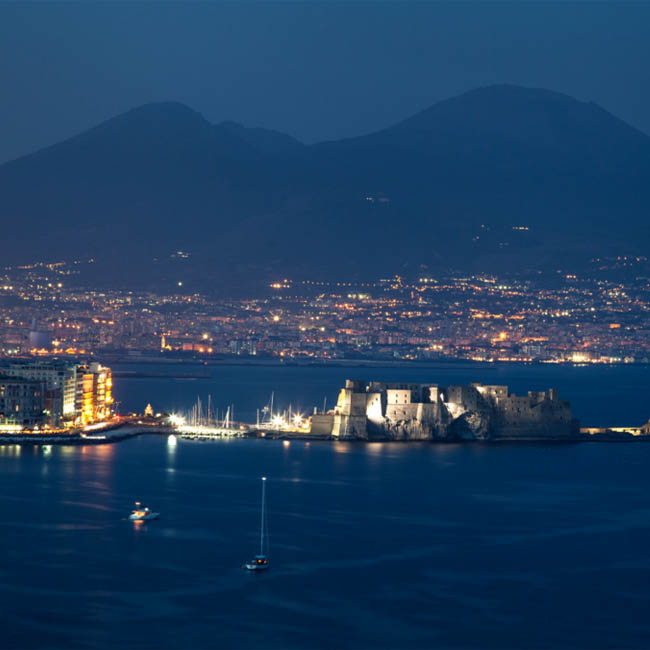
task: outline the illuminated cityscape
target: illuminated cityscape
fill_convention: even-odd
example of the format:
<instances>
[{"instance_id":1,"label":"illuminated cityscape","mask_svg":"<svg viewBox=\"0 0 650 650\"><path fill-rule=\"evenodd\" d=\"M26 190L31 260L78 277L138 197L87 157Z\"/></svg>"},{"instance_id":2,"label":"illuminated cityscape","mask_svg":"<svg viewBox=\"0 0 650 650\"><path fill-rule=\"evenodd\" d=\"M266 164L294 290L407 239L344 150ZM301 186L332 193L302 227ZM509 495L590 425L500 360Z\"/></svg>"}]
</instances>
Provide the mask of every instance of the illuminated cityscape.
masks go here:
<instances>
[{"instance_id":1,"label":"illuminated cityscape","mask_svg":"<svg viewBox=\"0 0 650 650\"><path fill-rule=\"evenodd\" d=\"M39 2L0 2L0 401L0 581L3 621L1 650L649 650L650 514L650 78L650 2L541 2L364 0Z\"/></svg>"},{"instance_id":2,"label":"illuminated cityscape","mask_svg":"<svg viewBox=\"0 0 650 650\"><path fill-rule=\"evenodd\" d=\"M0 355L6 359L28 356L87 357L102 355L117 359L146 360L153 357L266 359L317 363L348 359L395 360L469 359L479 361L597 363L646 363L650 357L650 287L650 261L645 257L594 260L591 268L583 273L561 271L536 277L453 274L434 276L422 271L414 277L396 276L371 282L329 282L287 277L260 286L253 297L219 298L179 281L174 290L94 289L73 282L77 267L90 262L63 262L5 269L0 277L0 298L4 306L0 318Z\"/></svg>"}]
</instances>

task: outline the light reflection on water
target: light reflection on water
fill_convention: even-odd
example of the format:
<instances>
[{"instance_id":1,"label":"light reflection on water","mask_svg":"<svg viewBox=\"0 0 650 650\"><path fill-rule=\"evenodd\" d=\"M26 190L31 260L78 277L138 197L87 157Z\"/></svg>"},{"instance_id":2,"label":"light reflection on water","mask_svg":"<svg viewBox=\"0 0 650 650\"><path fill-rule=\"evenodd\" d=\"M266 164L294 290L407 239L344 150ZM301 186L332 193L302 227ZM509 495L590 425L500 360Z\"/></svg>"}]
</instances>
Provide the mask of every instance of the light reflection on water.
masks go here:
<instances>
[{"instance_id":1,"label":"light reflection on water","mask_svg":"<svg viewBox=\"0 0 650 650\"><path fill-rule=\"evenodd\" d=\"M570 639L572 647L647 647L649 627L643 614L648 606L650 523L650 445L488 445L375 443L368 444L257 440L194 442L160 436L145 436L119 444L23 450L22 454L0 453L0 509L2 516L0 594L6 612L5 645L9 647L258 648L377 648L558 647ZM264 576L249 576L239 568L259 544L259 476L268 475L271 570ZM135 499L162 513L159 520L135 523L127 519ZM249 629L251 612L255 612L255 628Z\"/></svg>"},{"instance_id":2,"label":"light reflection on water","mask_svg":"<svg viewBox=\"0 0 650 650\"><path fill-rule=\"evenodd\" d=\"M22 445L11 444L11 445L0 444L0 456L19 456L22 452Z\"/></svg>"}]
</instances>

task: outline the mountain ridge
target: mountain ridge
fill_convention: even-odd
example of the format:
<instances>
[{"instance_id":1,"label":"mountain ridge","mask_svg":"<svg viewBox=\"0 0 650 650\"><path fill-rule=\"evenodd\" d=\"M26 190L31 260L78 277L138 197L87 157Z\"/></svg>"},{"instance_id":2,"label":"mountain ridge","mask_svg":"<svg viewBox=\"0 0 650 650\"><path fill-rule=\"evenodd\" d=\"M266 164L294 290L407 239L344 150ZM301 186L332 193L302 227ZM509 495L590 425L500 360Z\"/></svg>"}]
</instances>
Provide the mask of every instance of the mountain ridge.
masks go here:
<instances>
[{"instance_id":1,"label":"mountain ridge","mask_svg":"<svg viewBox=\"0 0 650 650\"><path fill-rule=\"evenodd\" d=\"M436 104L380 131L352 138L306 145L291 136L269 129L251 128L229 121L212 124L199 113L179 102L158 102L134 108L66 140L0 166L0 222L15 225L1 250L7 260L29 261L51 253L54 239L58 238L59 257L82 249L97 257L129 250L126 266L135 270L175 248L195 249L207 276L228 278L237 273L257 278L275 273L332 276L383 273L402 266L522 269L536 259L543 266L617 250L632 252L649 244L645 220L650 210L650 137L590 102L582 102L554 91L499 85L476 89ZM209 256L215 245L221 246L218 257Z\"/></svg>"}]
</instances>

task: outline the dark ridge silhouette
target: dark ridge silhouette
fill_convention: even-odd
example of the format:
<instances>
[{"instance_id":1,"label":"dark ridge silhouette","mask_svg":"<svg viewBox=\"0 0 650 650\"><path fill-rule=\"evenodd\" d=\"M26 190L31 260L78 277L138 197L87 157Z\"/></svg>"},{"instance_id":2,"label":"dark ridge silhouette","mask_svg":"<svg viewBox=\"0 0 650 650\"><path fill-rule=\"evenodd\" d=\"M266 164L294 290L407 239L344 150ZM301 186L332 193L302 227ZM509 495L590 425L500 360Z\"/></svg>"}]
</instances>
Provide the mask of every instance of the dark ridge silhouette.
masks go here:
<instances>
[{"instance_id":1,"label":"dark ridge silhouette","mask_svg":"<svg viewBox=\"0 0 650 650\"><path fill-rule=\"evenodd\" d=\"M209 283L247 282L281 274L328 277L367 276L424 266L431 268L512 270L577 265L596 255L645 250L650 236L646 224L650 208L650 138L592 103L580 102L558 92L509 86L489 86L443 101L387 129L366 136L308 146L283 133L226 122L212 125L198 113L179 103L146 104L52 147L0 166L0 219L5 234L1 251L8 262L92 255L106 261L107 276L159 280L169 271L161 272L160 261L180 248L193 252L192 260L168 273L192 275Z\"/></svg>"}]
</instances>

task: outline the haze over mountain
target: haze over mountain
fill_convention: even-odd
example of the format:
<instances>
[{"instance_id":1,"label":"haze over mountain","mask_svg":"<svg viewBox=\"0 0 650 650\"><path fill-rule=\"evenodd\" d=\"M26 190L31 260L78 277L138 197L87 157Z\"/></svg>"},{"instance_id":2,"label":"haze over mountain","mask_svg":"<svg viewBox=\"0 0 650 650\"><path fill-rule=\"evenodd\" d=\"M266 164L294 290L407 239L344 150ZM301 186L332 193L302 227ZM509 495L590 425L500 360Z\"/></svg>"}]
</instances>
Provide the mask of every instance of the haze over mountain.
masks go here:
<instances>
[{"instance_id":1,"label":"haze over mountain","mask_svg":"<svg viewBox=\"0 0 650 650\"><path fill-rule=\"evenodd\" d=\"M366 136L306 146L284 134L228 122L212 125L192 109L177 103L150 104L131 110L64 142L0 166L0 217L4 233L2 258L10 262L95 257L115 265L116 271L144 278L179 249L193 254L180 272L217 282L277 277L285 274L296 277L368 277L419 267L494 270L578 265L595 255L643 252L650 238L646 223L650 210L650 138L598 107L552 91L493 85L441 102L391 127Z\"/></svg>"}]
</instances>

